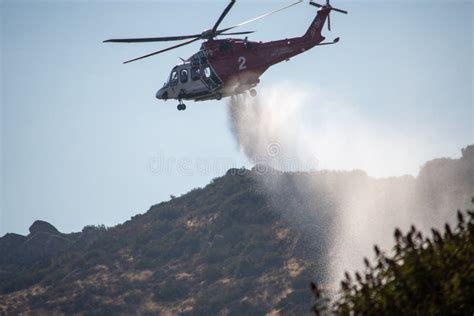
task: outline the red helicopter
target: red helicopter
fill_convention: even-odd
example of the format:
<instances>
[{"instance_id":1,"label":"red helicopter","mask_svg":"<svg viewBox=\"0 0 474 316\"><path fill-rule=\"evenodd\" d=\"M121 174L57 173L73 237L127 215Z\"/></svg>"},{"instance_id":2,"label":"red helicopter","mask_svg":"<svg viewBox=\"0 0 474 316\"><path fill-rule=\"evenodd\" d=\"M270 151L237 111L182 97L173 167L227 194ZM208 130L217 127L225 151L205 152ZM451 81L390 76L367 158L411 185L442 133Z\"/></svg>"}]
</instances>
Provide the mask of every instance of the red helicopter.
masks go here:
<instances>
[{"instance_id":1,"label":"red helicopter","mask_svg":"<svg viewBox=\"0 0 474 316\"><path fill-rule=\"evenodd\" d=\"M231 0L220 16L212 29L206 30L200 34L166 37L144 38L110 39L103 42L128 43L172 41L191 39L183 43L123 62L128 63L155 55L183 46L190 44L201 39L206 41L202 43L200 50L182 63L175 66L163 87L156 94L156 98L164 100L171 99L176 99L180 102L177 107L179 111L187 109L182 100L190 100L199 101L215 99L219 100L224 97L246 93L249 89L251 97L255 97L257 93L254 88L260 81L259 77L271 66L291 58L316 46L335 44L340 38L324 43L325 37L320 34L327 19L329 31L331 29L330 12L334 11L347 14L347 11L331 7L329 0L323 5L312 2L308 3L320 9L304 36L268 42L256 42L246 39L214 39L218 36L239 35L254 33L254 31L234 32L227 32L233 29L265 17L293 6L302 2L302 0L279 9L270 12L234 26L218 29L220 24L233 6L237 0Z\"/></svg>"}]
</instances>

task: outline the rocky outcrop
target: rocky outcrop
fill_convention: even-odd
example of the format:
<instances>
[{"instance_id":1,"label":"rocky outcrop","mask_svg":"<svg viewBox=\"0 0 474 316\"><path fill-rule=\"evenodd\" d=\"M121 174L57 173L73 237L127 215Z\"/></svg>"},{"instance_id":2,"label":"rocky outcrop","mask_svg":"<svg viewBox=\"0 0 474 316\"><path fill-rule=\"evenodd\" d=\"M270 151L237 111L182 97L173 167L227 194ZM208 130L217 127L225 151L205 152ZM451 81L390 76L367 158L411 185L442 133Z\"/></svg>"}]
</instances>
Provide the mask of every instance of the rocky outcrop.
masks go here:
<instances>
[{"instance_id":1,"label":"rocky outcrop","mask_svg":"<svg viewBox=\"0 0 474 316\"><path fill-rule=\"evenodd\" d=\"M29 227L30 234L43 233L51 234L55 234L56 235L61 233L54 227L54 226L47 222L39 220L37 220Z\"/></svg>"},{"instance_id":2,"label":"rocky outcrop","mask_svg":"<svg viewBox=\"0 0 474 316\"><path fill-rule=\"evenodd\" d=\"M26 236L10 233L0 238L0 269L3 273L10 272L16 268L24 264L28 264L40 259L48 258L64 251L70 247L72 243L72 239L67 235L61 233L52 225L46 221L36 220L29 229L30 234Z\"/></svg>"}]
</instances>

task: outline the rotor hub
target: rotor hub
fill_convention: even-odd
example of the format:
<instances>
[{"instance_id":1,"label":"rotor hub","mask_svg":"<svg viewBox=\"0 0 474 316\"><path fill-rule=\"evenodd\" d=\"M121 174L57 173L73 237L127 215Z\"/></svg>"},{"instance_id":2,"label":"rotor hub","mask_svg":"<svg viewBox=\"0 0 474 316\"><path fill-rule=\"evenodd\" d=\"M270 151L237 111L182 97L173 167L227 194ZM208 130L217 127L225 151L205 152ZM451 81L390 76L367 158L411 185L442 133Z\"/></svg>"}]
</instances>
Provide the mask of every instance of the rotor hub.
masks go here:
<instances>
[{"instance_id":1,"label":"rotor hub","mask_svg":"<svg viewBox=\"0 0 474 316\"><path fill-rule=\"evenodd\" d=\"M201 34L201 38L204 39L210 39L214 38L216 34L214 33L212 29L206 29L208 30L204 30Z\"/></svg>"}]
</instances>

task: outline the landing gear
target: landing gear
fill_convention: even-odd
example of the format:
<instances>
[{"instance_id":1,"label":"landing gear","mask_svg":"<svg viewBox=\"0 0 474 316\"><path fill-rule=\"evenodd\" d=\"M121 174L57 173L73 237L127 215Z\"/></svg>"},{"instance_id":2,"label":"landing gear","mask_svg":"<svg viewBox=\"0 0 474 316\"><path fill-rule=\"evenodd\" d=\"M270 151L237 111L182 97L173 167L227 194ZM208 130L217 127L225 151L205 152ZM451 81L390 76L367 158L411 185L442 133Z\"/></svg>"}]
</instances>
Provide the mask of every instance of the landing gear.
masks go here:
<instances>
[{"instance_id":1,"label":"landing gear","mask_svg":"<svg viewBox=\"0 0 474 316\"><path fill-rule=\"evenodd\" d=\"M222 94L221 93L217 93L215 97L217 101L218 100L221 100L222 98Z\"/></svg>"},{"instance_id":2,"label":"landing gear","mask_svg":"<svg viewBox=\"0 0 474 316\"><path fill-rule=\"evenodd\" d=\"M183 102L182 104L182 100L179 100L180 103L179 103L177 107L178 111L184 111L186 108L186 106Z\"/></svg>"},{"instance_id":3,"label":"landing gear","mask_svg":"<svg viewBox=\"0 0 474 316\"><path fill-rule=\"evenodd\" d=\"M252 97L256 97L257 95L257 91L255 89L251 89L250 92L250 94Z\"/></svg>"}]
</instances>

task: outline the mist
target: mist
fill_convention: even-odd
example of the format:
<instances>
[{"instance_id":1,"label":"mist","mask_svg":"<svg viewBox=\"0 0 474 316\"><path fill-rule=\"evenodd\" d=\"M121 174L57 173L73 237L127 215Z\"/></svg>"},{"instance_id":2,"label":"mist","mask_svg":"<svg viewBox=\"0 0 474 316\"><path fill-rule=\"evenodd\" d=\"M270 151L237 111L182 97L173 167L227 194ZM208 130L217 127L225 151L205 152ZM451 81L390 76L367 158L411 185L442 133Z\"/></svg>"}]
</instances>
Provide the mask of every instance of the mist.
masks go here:
<instances>
[{"instance_id":1,"label":"mist","mask_svg":"<svg viewBox=\"0 0 474 316\"><path fill-rule=\"evenodd\" d=\"M422 163L432 158L433 149L425 137L418 132L402 130L398 127L392 127L382 122L377 124L375 120L359 112L357 106L349 102L326 95L318 88L292 84L287 82L282 82L259 90L259 96L255 98L240 96L232 98L228 103L230 128L240 148L251 162L255 163L267 159L279 166L285 167L289 160L303 164L300 168L304 169L306 162L314 163L316 158L319 169L344 170L360 169L375 177L388 177L408 174L416 175ZM280 148L277 156L271 149L275 143ZM298 167L290 164L293 168Z\"/></svg>"},{"instance_id":2,"label":"mist","mask_svg":"<svg viewBox=\"0 0 474 316\"><path fill-rule=\"evenodd\" d=\"M456 208L465 208L474 190L474 184L470 182L457 192L437 191L430 186L432 180L416 177L420 168L430 157L429 142L410 131L401 131L382 124L358 112L355 105L327 96L318 88L296 86L289 83L281 83L259 90L259 97L241 96L231 98L228 103L229 125L238 146L250 162L256 165L266 165L281 171L316 171L315 176L306 181L296 184L298 196L306 196L308 206L305 212L324 212L319 205L332 204L331 210L334 223L328 234L327 288L333 293L344 272L362 268L363 257L372 258L375 243L388 253L393 245L393 231L397 226L406 231L413 224L427 233L431 227L439 227L454 217ZM281 179L263 175L262 184L281 202L282 186ZM316 172L324 169L346 171L350 176L344 178L318 177ZM455 187L464 179L450 179ZM295 211L288 207L287 212Z\"/></svg>"}]
</instances>

